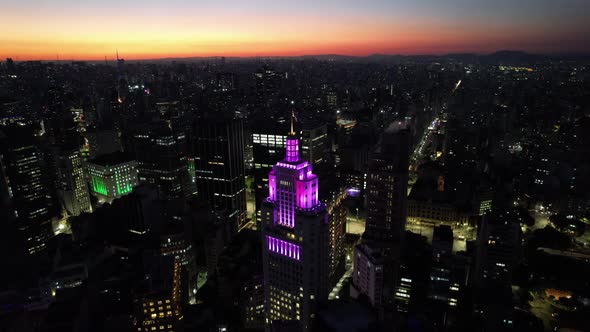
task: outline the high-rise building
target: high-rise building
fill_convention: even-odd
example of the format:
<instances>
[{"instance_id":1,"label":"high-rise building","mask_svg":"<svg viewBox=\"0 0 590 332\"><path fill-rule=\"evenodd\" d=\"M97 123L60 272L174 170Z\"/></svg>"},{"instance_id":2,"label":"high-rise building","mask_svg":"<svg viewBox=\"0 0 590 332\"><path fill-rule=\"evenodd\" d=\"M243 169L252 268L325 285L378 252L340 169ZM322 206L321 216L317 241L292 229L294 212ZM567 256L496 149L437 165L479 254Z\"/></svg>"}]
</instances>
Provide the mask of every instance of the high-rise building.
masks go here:
<instances>
[{"instance_id":1,"label":"high-rise building","mask_svg":"<svg viewBox=\"0 0 590 332\"><path fill-rule=\"evenodd\" d=\"M493 212L483 217L478 231L477 244L476 273L476 284L483 285L494 283L506 286L511 285L513 271L516 265L520 246L520 225L512 220L508 212L501 213L497 212Z\"/></svg>"},{"instance_id":2,"label":"high-rise building","mask_svg":"<svg viewBox=\"0 0 590 332\"><path fill-rule=\"evenodd\" d=\"M76 148L72 149L64 149L57 152L57 179L58 195L63 207L70 216L77 216L84 212L92 212L92 208L90 200L90 196L87 184L82 156L79 149Z\"/></svg>"},{"instance_id":3,"label":"high-rise building","mask_svg":"<svg viewBox=\"0 0 590 332\"><path fill-rule=\"evenodd\" d=\"M262 211L264 249L263 250L263 261L266 319L267 329L279 329L289 326L305 331L309 330L317 304L327 299L328 294L329 258L330 247L328 214L324 204L320 202L318 195L318 178L312 171L312 164L299 158L299 140L292 130L286 142L286 154L284 159L275 165L269 175L269 195L263 204Z\"/></svg>"},{"instance_id":4,"label":"high-rise building","mask_svg":"<svg viewBox=\"0 0 590 332\"><path fill-rule=\"evenodd\" d=\"M407 195L409 152L409 132L405 130L401 130L394 132L385 132L380 143L380 148L369 163L366 198L367 202L367 220L364 238L368 238L390 242L400 243L405 229L407 210Z\"/></svg>"},{"instance_id":5,"label":"high-rise building","mask_svg":"<svg viewBox=\"0 0 590 332\"><path fill-rule=\"evenodd\" d=\"M188 171L187 148L187 135L182 131L175 130L163 122L153 122L137 130L134 136L134 140L135 144L134 149L136 157L138 173L140 183L147 183L156 185L159 191L160 196L164 199L170 199L185 198L190 196L192 192L190 188L190 179Z\"/></svg>"},{"instance_id":6,"label":"high-rise building","mask_svg":"<svg viewBox=\"0 0 590 332\"><path fill-rule=\"evenodd\" d=\"M347 209L345 202L348 194L345 186L341 185L340 181L334 176L324 176L323 174L321 181L320 199L326 206L328 212L330 225L329 229L330 253L330 270L329 274L330 282L330 287L334 287L345 272L346 264L346 250L345 245L346 225Z\"/></svg>"},{"instance_id":7,"label":"high-rise building","mask_svg":"<svg viewBox=\"0 0 590 332\"><path fill-rule=\"evenodd\" d=\"M520 226L508 212L502 212L492 211L484 216L481 221L478 232L476 253L474 285L478 295L475 305L475 312L485 317L486 329L495 330L513 327L513 302L511 294L512 276L517 265L521 247L520 232Z\"/></svg>"},{"instance_id":8,"label":"high-rise building","mask_svg":"<svg viewBox=\"0 0 590 332\"><path fill-rule=\"evenodd\" d=\"M256 220L257 226L261 221L261 206L268 193L268 174L273 165L281 159L285 152L285 145L287 137L283 124L272 121L266 121L263 119L256 119L250 126L252 145L252 163L254 168L252 171L254 179L255 206L256 208Z\"/></svg>"},{"instance_id":9,"label":"high-rise building","mask_svg":"<svg viewBox=\"0 0 590 332\"><path fill-rule=\"evenodd\" d=\"M185 288L187 302L193 304L197 303L195 298L197 287L197 268L195 258L195 252L191 242L187 240L187 236L184 230L183 223L177 220L172 220L174 221L166 223L163 233L160 237L160 251L162 256L171 256L175 257L176 261L181 263L186 272L186 279L188 287Z\"/></svg>"},{"instance_id":10,"label":"high-rise building","mask_svg":"<svg viewBox=\"0 0 590 332\"><path fill-rule=\"evenodd\" d=\"M180 259L163 256L160 263L149 271L151 280L148 289L144 295L136 300L137 309L135 324L138 331L146 332L157 331L174 332L183 330L183 323L182 306L183 296L182 292L183 276L183 269Z\"/></svg>"},{"instance_id":11,"label":"high-rise building","mask_svg":"<svg viewBox=\"0 0 590 332\"><path fill-rule=\"evenodd\" d=\"M383 263L383 282L380 300L375 299L373 303L380 303L379 312L383 320L391 320L396 306L399 311L400 306L395 304L398 300L409 301L409 290L411 286L411 279L404 277L400 279L400 262L403 236L405 231L407 208L407 195L409 152L409 131L392 125L383 134L373 157L369 162L366 191L367 217L365 232L363 236L363 243L368 247L363 251L355 248L355 254L360 252L373 253L379 253ZM364 267L355 264L353 273L358 275ZM356 289L362 293L364 288L359 285L355 284ZM374 289L380 289L376 285Z\"/></svg>"},{"instance_id":12,"label":"high-rise building","mask_svg":"<svg viewBox=\"0 0 590 332\"><path fill-rule=\"evenodd\" d=\"M245 162L244 157L244 147L243 124L241 119L219 116L199 119L193 129L193 139L194 159L197 189L199 200L208 202L211 207L219 211L223 211L234 229L238 230L245 226L246 222Z\"/></svg>"},{"instance_id":13,"label":"high-rise building","mask_svg":"<svg viewBox=\"0 0 590 332\"><path fill-rule=\"evenodd\" d=\"M315 165L326 161L327 157L328 143L327 127L326 124L317 125L311 124L304 124L301 131L302 157Z\"/></svg>"},{"instance_id":14,"label":"high-rise building","mask_svg":"<svg viewBox=\"0 0 590 332\"><path fill-rule=\"evenodd\" d=\"M42 155L35 142L32 125L18 122L6 125L0 128L0 166L1 170L0 174L4 175L3 186L7 192L14 217L17 222L17 227L23 234L29 254L34 254L44 250L47 242L52 235L51 220L54 216L52 211L50 195L45 178Z\"/></svg>"},{"instance_id":15,"label":"high-rise building","mask_svg":"<svg viewBox=\"0 0 590 332\"><path fill-rule=\"evenodd\" d=\"M279 86L280 81L280 77L278 73L272 68L266 65L265 65L255 73L255 83L256 95L258 102L262 104L266 104L271 96L277 93Z\"/></svg>"},{"instance_id":16,"label":"high-rise building","mask_svg":"<svg viewBox=\"0 0 590 332\"><path fill-rule=\"evenodd\" d=\"M134 159L122 152L118 151L110 154L100 156L96 158L92 159L87 162L87 167L91 190L93 194L98 198L100 203L111 202L115 199L132 192L133 188L138 185L138 178L137 165Z\"/></svg>"},{"instance_id":17,"label":"high-rise building","mask_svg":"<svg viewBox=\"0 0 590 332\"><path fill-rule=\"evenodd\" d=\"M242 320L245 328L256 329L260 330L264 328L264 280L262 275L258 274L253 276L244 282L243 290L241 298L242 308Z\"/></svg>"},{"instance_id":18,"label":"high-rise building","mask_svg":"<svg viewBox=\"0 0 590 332\"><path fill-rule=\"evenodd\" d=\"M269 170L275 163L281 159L284 154L287 135L274 132L275 131L271 129L251 128L252 134L253 164L255 169L262 169Z\"/></svg>"},{"instance_id":19,"label":"high-rise building","mask_svg":"<svg viewBox=\"0 0 590 332\"><path fill-rule=\"evenodd\" d=\"M444 225L442 226L436 226L433 231L432 250L432 265L430 275L430 288L429 297L435 301L454 306L458 305L456 297L451 297L451 264L453 240L453 234L452 229L448 226Z\"/></svg>"},{"instance_id":20,"label":"high-rise building","mask_svg":"<svg viewBox=\"0 0 590 332\"><path fill-rule=\"evenodd\" d=\"M352 295L365 294L369 299L371 305L376 306L381 304L383 288L383 256L381 251L372 247L365 243L361 243L354 247L354 268L352 288Z\"/></svg>"}]
</instances>

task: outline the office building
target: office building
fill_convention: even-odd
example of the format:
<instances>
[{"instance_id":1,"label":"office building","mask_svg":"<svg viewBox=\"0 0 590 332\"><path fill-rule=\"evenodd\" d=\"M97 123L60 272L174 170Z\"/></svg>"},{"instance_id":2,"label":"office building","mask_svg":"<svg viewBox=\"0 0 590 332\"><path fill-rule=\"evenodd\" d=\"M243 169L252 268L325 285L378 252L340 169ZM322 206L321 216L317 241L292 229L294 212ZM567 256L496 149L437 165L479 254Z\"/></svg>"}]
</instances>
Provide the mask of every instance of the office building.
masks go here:
<instances>
[{"instance_id":1,"label":"office building","mask_svg":"<svg viewBox=\"0 0 590 332\"><path fill-rule=\"evenodd\" d=\"M383 135L379 150L369 164L367 183L367 220L364 238L400 243L405 229L407 210L407 196L409 149L409 132L403 129L395 132L387 132Z\"/></svg>"},{"instance_id":2,"label":"office building","mask_svg":"<svg viewBox=\"0 0 590 332\"><path fill-rule=\"evenodd\" d=\"M409 131L392 124L382 136L373 158L369 161L366 192L367 218L363 242L369 248L363 251L369 253L378 252L382 258L383 264L383 284L380 286L382 297L377 310L383 319L388 321L392 320L395 311L405 311L409 300L412 283L411 278L402 275L400 269L401 250L406 221L409 150ZM355 264L353 273L358 275L365 267ZM370 288L363 288L358 286L361 292L369 292ZM376 285L374 289L380 289Z\"/></svg>"},{"instance_id":3,"label":"office building","mask_svg":"<svg viewBox=\"0 0 590 332\"><path fill-rule=\"evenodd\" d=\"M162 256L173 256L177 262L179 262L186 272L186 278L187 284L185 298L188 299L187 303L196 304L197 278L197 268L194 248L187 235L184 230L183 224L177 220L173 220L167 223L160 237L160 252Z\"/></svg>"},{"instance_id":4,"label":"office building","mask_svg":"<svg viewBox=\"0 0 590 332\"><path fill-rule=\"evenodd\" d=\"M327 125L325 124L304 123L301 132L301 137L302 157L315 165L322 163L327 161L328 144Z\"/></svg>"},{"instance_id":5,"label":"office building","mask_svg":"<svg viewBox=\"0 0 590 332\"><path fill-rule=\"evenodd\" d=\"M245 281L241 296L243 323L244 327L252 329L264 329L264 281L262 275L254 275Z\"/></svg>"},{"instance_id":6,"label":"office building","mask_svg":"<svg viewBox=\"0 0 590 332\"><path fill-rule=\"evenodd\" d=\"M519 223L513 220L508 211L504 212L493 211L482 218L478 231L475 266L474 288L477 295L474 307L475 313L486 318L486 328L493 330L512 328L514 322L513 303L511 287L512 283L512 276L519 260L521 244Z\"/></svg>"},{"instance_id":7,"label":"office building","mask_svg":"<svg viewBox=\"0 0 590 332\"><path fill-rule=\"evenodd\" d=\"M180 260L167 257L163 257L162 261L157 264L157 268L153 268L150 272L151 281L145 294L136 300L137 305L136 324L137 331L146 332L157 331L174 332L183 330L182 299L183 269Z\"/></svg>"},{"instance_id":8,"label":"office building","mask_svg":"<svg viewBox=\"0 0 590 332\"><path fill-rule=\"evenodd\" d=\"M354 270L351 288L351 295L354 297L358 297L358 295L362 294L367 296L371 305L376 306L380 305L382 300L383 284L383 256L381 251L365 243L361 243L354 247Z\"/></svg>"},{"instance_id":9,"label":"office building","mask_svg":"<svg viewBox=\"0 0 590 332\"><path fill-rule=\"evenodd\" d=\"M477 280L478 284L483 285L491 283L498 283L506 286L511 284L512 280L512 274L518 259L520 244L520 227L518 223L510 220L509 212L493 213L483 217L478 231L477 242L477 257L476 266Z\"/></svg>"},{"instance_id":10,"label":"office building","mask_svg":"<svg viewBox=\"0 0 590 332\"><path fill-rule=\"evenodd\" d=\"M273 165L281 159L284 155L287 136L285 126L281 123L273 121L266 121L262 119L257 119L250 127L252 143L252 163L254 168L252 171L254 179L254 187L256 214L256 222L259 226L261 222L261 209L262 203L268 195L268 174Z\"/></svg>"},{"instance_id":11,"label":"office building","mask_svg":"<svg viewBox=\"0 0 590 332\"><path fill-rule=\"evenodd\" d=\"M345 186L341 185L340 181L335 176L323 175L320 181L320 199L326 206L329 217L330 227L329 226L330 256L330 287L334 287L345 272L346 256L345 240L346 230L346 224L347 208L344 204L348 194Z\"/></svg>"},{"instance_id":12,"label":"office building","mask_svg":"<svg viewBox=\"0 0 590 332\"><path fill-rule=\"evenodd\" d=\"M244 141L242 120L221 115L217 117L202 118L196 121L193 130L193 147L197 190L199 200L208 202L213 209L223 212L235 230L241 229L246 223L245 163L244 158Z\"/></svg>"},{"instance_id":13,"label":"office building","mask_svg":"<svg viewBox=\"0 0 590 332\"><path fill-rule=\"evenodd\" d=\"M453 239L453 234L452 229L448 226L438 226L434 228L432 244L432 264L430 276L430 288L429 297L435 301L453 306L457 305L457 299L450 296L451 288L451 266ZM457 288L456 285L453 289Z\"/></svg>"},{"instance_id":14,"label":"office building","mask_svg":"<svg viewBox=\"0 0 590 332\"><path fill-rule=\"evenodd\" d=\"M77 149L63 149L57 152L57 192L63 209L71 216L77 216L85 212L92 212L92 207L86 177L84 170L84 164L81 152Z\"/></svg>"},{"instance_id":15,"label":"office building","mask_svg":"<svg viewBox=\"0 0 590 332\"><path fill-rule=\"evenodd\" d=\"M52 207L49 188L47 186L43 157L35 141L32 125L28 123L20 122L10 124L0 127L0 174L4 175L3 184L4 195L9 198L12 214L17 222L16 226L21 232L25 240L28 253L33 254L43 251L46 247L47 242L52 236L51 219L55 217Z\"/></svg>"},{"instance_id":16,"label":"office building","mask_svg":"<svg viewBox=\"0 0 590 332\"><path fill-rule=\"evenodd\" d=\"M162 199L173 199L186 198L190 196L192 192L190 188L190 179L188 168L187 150L188 148L187 137L184 131L175 130L164 121L150 123L137 129L134 135L134 148L137 164L138 175L140 183L147 183L155 185L158 189L159 194Z\"/></svg>"},{"instance_id":17,"label":"office building","mask_svg":"<svg viewBox=\"0 0 590 332\"><path fill-rule=\"evenodd\" d=\"M257 100L260 104L264 105L267 104L268 100L275 95L278 91L280 83L280 76L272 67L265 65L255 73L255 88Z\"/></svg>"},{"instance_id":18,"label":"office building","mask_svg":"<svg viewBox=\"0 0 590 332\"><path fill-rule=\"evenodd\" d=\"M262 231L264 244L263 259L266 324L268 330L279 330L288 326L300 330L306 331L310 329L312 319L318 304L327 299L330 260L329 255L330 250L328 213L324 204L320 202L318 195L318 178L312 171L312 165L307 161L300 159L299 140L292 130L286 142L286 154L284 159L275 165L269 175L269 195L263 204L262 211L263 226Z\"/></svg>"},{"instance_id":19,"label":"office building","mask_svg":"<svg viewBox=\"0 0 590 332\"><path fill-rule=\"evenodd\" d=\"M90 188L93 195L97 197L100 203L110 203L115 199L132 192L133 188L138 185L138 178L137 163L133 158L122 152L118 151L110 154L100 156L92 159L87 162L87 168L89 179Z\"/></svg>"},{"instance_id":20,"label":"office building","mask_svg":"<svg viewBox=\"0 0 590 332\"><path fill-rule=\"evenodd\" d=\"M252 134L253 160L254 168L267 170L271 168L275 163L281 159L284 154L287 135L276 133L279 129L266 129L258 127L258 128L251 128Z\"/></svg>"}]
</instances>

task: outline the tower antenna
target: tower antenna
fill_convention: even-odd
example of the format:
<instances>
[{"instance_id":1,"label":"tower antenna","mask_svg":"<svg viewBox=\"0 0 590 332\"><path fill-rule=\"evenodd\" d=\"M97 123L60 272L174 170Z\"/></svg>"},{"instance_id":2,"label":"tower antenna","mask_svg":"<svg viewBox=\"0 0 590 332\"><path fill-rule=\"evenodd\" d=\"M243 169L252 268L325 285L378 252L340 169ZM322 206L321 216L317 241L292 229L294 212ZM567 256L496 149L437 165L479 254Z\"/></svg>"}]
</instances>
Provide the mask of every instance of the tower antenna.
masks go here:
<instances>
[{"instance_id":1,"label":"tower antenna","mask_svg":"<svg viewBox=\"0 0 590 332\"><path fill-rule=\"evenodd\" d=\"M290 126L291 124L290 129L291 129L289 134L291 135L295 135L294 128L294 126L295 114L293 109L291 112L291 119Z\"/></svg>"}]
</instances>

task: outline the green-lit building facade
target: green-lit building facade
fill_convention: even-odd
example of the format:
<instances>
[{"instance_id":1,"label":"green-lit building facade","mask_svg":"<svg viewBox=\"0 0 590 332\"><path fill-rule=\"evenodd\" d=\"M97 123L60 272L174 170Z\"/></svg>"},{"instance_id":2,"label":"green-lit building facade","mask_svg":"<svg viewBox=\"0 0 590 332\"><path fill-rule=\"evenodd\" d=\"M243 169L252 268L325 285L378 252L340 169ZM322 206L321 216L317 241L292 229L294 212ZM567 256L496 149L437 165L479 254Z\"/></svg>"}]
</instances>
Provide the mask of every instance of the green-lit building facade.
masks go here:
<instances>
[{"instance_id":1,"label":"green-lit building facade","mask_svg":"<svg viewBox=\"0 0 590 332\"><path fill-rule=\"evenodd\" d=\"M138 174L136 161L120 152L117 152L101 156L87 162L87 167L90 189L93 195L98 198L100 204L112 202L115 199L132 192L133 188L138 185Z\"/></svg>"}]
</instances>

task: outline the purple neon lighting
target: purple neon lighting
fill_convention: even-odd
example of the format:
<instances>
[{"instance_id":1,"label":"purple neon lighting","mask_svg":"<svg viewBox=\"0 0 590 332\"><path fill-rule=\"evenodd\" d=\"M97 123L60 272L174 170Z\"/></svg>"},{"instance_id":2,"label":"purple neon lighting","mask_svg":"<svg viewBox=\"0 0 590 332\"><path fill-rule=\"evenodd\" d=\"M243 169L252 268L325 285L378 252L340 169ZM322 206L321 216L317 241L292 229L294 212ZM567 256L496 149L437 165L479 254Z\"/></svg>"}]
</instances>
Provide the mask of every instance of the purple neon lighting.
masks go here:
<instances>
[{"instance_id":1,"label":"purple neon lighting","mask_svg":"<svg viewBox=\"0 0 590 332\"><path fill-rule=\"evenodd\" d=\"M358 197L360 194L360 189L356 188L348 188L347 190L347 194L353 197Z\"/></svg>"},{"instance_id":2,"label":"purple neon lighting","mask_svg":"<svg viewBox=\"0 0 590 332\"><path fill-rule=\"evenodd\" d=\"M289 137L286 141L286 152L285 161L290 162L297 162L299 159L299 141L297 138Z\"/></svg>"},{"instance_id":3,"label":"purple neon lighting","mask_svg":"<svg viewBox=\"0 0 590 332\"><path fill-rule=\"evenodd\" d=\"M287 190L279 190L282 194L278 201L278 220L275 218L275 222L281 225L291 228L295 228L295 203L293 199L289 199L294 195Z\"/></svg>"},{"instance_id":4,"label":"purple neon lighting","mask_svg":"<svg viewBox=\"0 0 590 332\"><path fill-rule=\"evenodd\" d=\"M289 137L286 141L287 152L285 158L282 162L277 162L273 169L269 174L269 195L268 200L275 203L274 218L274 223L291 228L295 228L295 219L296 209L310 210L320 205L318 191L318 181L317 176L312 173L312 165L307 161L300 161L299 156L299 140L293 137Z\"/></svg>"},{"instance_id":5,"label":"purple neon lighting","mask_svg":"<svg viewBox=\"0 0 590 332\"><path fill-rule=\"evenodd\" d=\"M300 246L286 241L275 238L271 236L266 236L267 247L269 251L288 257L295 260L300 260L301 248Z\"/></svg>"},{"instance_id":6,"label":"purple neon lighting","mask_svg":"<svg viewBox=\"0 0 590 332\"><path fill-rule=\"evenodd\" d=\"M272 170L269 174L269 200L271 201L275 201L276 199L276 176Z\"/></svg>"},{"instance_id":7,"label":"purple neon lighting","mask_svg":"<svg viewBox=\"0 0 590 332\"><path fill-rule=\"evenodd\" d=\"M276 165L277 166L285 168L295 169L299 170L307 167L310 165L309 162L306 161L299 164L295 165L294 165L281 162L277 162Z\"/></svg>"},{"instance_id":8,"label":"purple neon lighting","mask_svg":"<svg viewBox=\"0 0 590 332\"><path fill-rule=\"evenodd\" d=\"M317 206L318 202L318 197L317 193L318 183L317 177L313 176L307 177L303 180L297 181L297 204L298 208L305 209L309 209Z\"/></svg>"}]
</instances>

